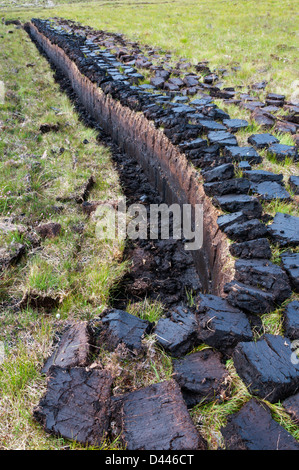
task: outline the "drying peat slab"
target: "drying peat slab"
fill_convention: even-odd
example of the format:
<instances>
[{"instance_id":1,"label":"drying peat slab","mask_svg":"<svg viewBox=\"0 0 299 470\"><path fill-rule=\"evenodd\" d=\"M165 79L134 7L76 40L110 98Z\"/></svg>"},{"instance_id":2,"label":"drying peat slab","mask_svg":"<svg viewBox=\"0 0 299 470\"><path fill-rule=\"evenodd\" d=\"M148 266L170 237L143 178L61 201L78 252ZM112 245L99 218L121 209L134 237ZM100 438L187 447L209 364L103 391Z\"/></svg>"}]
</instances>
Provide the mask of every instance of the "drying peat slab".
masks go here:
<instances>
[{"instance_id":1,"label":"drying peat slab","mask_svg":"<svg viewBox=\"0 0 299 470\"><path fill-rule=\"evenodd\" d=\"M225 290L228 294L227 298L229 302L249 313L261 314L272 311L276 306L282 303L292 295L292 291L288 277L285 271L278 266L265 259L240 259L235 262L235 280L229 283L225 286Z\"/></svg>"},{"instance_id":2,"label":"drying peat slab","mask_svg":"<svg viewBox=\"0 0 299 470\"><path fill-rule=\"evenodd\" d=\"M43 426L46 431L63 437L68 439L72 439L82 443L94 446L100 446L106 437L109 428L110 406L110 401L112 382L112 378L108 371L95 369L91 371L87 371L83 368L74 368L66 369L56 366L52 366L49 372L49 376L46 393L39 405L34 411L34 416Z\"/></svg>"},{"instance_id":3,"label":"drying peat slab","mask_svg":"<svg viewBox=\"0 0 299 470\"><path fill-rule=\"evenodd\" d=\"M280 304L290 297L292 293L290 286L288 277L284 270L267 260L250 260L240 259L235 261L235 269L236 271L235 278L242 283L263 289L269 293L272 293L273 302Z\"/></svg>"},{"instance_id":4,"label":"drying peat slab","mask_svg":"<svg viewBox=\"0 0 299 470\"><path fill-rule=\"evenodd\" d=\"M102 59L110 59L109 70L115 80L129 83L133 86L139 86L145 93L154 91L162 96L163 101L165 95L175 96L177 105L184 105L188 107L192 104L196 105L201 118L206 119L223 121L223 127L233 132L247 127L247 122L240 119L230 119L229 115L221 110L213 115L202 112L201 106L212 104L212 98L222 99L226 104L235 104L252 112L251 117L265 130L274 128L277 132L287 132L291 134L298 134L298 105L284 99L268 98L274 93L269 93L264 101L260 101L261 98L254 95L267 87L267 82L262 82L249 87L246 93L238 91L233 87L224 87L221 78L229 73L226 69L210 70L207 62L200 62L194 66L184 58L176 59L176 64L171 52L164 53L161 49L142 45L129 40L121 34L104 31L97 31L69 20L56 19L55 29L57 34L70 36L80 41L79 46L84 53L86 59L99 59L99 65L105 65ZM144 68L149 76L150 84L137 85L144 79ZM102 48L103 52L102 56L98 58L96 47ZM284 114L276 115L282 107L285 112ZM200 98L192 99L193 95L202 94ZM82 40L82 31L86 36L86 41ZM278 151L278 156L284 157L283 152ZM38 26L46 26L45 20ZM238 68L232 67L230 73ZM36 25L38 20L34 20Z\"/></svg>"},{"instance_id":5,"label":"drying peat slab","mask_svg":"<svg viewBox=\"0 0 299 470\"><path fill-rule=\"evenodd\" d=\"M10 246L6 248L7 247L1 247L0 250L0 273L6 268L18 262L26 252L26 248L25 245L18 243L13 243L15 244L10 244Z\"/></svg>"},{"instance_id":6,"label":"drying peat slab","mask_svg":"<svg viewBox=\"0 0 299 470\"><path fill-rule=\"evenodd\" d=\"M291 198L290 194L287 191L284 186L283 179L283 174L278 174L262 170L250 170L248 171L244 171L243 175L250 180L250 187L251 193L258 195L259 199L262 199L267 201L271 201L272 199L289 201Z\"/></svg>"},{"instance_id":7,"label":"drying peat slab","mask_svg":"<svg viewBox=\"0 0 299 470\"><path fill-rule=\"evenodd\" d=\"M259 258L264 259L270 259L272 255L271 248L269 242L267 238L258 238L252 240L239 243L235 243L230 246L230 253L235 257L246 259L250 259L254 258L259 259Z\"/></svg>"},{"instance_id":8,"label":"drying peat slab","mask_svg":"<svg viewBox=\"0 0 299 470\"><path fill-rule=\"evenodd\" d=\"M263 339L256 342L240 342L233 353L234 364L239 375L252 393L273 403L275 403L295 393L299 390L299 364L292 360L292 350L290 341L287 338L266 334Z\"/></svg>"},{"instance_id":9,"label":"drying peat slab","mask_svg":"<svg viewBox=\"0 0 299 470\"><path fill-rule=\"evenodd\" d=\"M215 352L211 349L204 350L191 354L182 359L173 361L174 379L177 381L181 388L184 399L188 407L192 407L200 403L207 403L214 400L221 401L225 398L228 386L226 380L228 376L228 372L221 360L221 355Z\"/></svg>"},{"instance_id":10,"label":"drying peat slab","mask_svg":"<svg viewBox=\"0 0 299 470\"><path fill-rule=\"evenodd\" d=\"M204 184L204 189L206 194L211 197L214 196L220 196L233 193L238 194L247 194L250 188L250 184L248 180L244 178L235 178L219 182L207 183Z\"/></svg>"},{"instance_id":11,"label":"drying peat slab","mask_svg":"<svg viewBox=\"0 0 299 470\"><path fill-rule=\"evenodd\" d=\"M243 222L239 222L228 226L224 229L224 232L230 239L240 243L242 242L246 243L246 240L250 241L254 240L254 241L267 235L267 229L265 225L257 219L252 219Z\"/></svg>"},{"instance_id":12,"label":"drying peat slab","mask_svg":"<svg viewBox=\"0 0 299 470\"><path fill-rule=\"evenodd\" d=\"M175 381L172 380L149 386L137 391L113 398L112 418L114 422L114 430L115 436L121 434L121 438L127 450L205 450L206 444L202 437L200 436L191 420L178 385Z\"/></svg>"},{"instance_id":13,"label":"drying peat slab","mask_svg":"<svg viewBox=\"0 0 299 470\"><path fill-rule=\"evenodd\" d=\"M282 265L289 277L290 281L292 287L295 292L299 293L299 253L296 253L286 252L282 254L281 259Z\"/></svg>"},{"instance_id":14,"label":"drying peat slab","mask_svg":"<svg viewBox=\"0 0 299 470\"><path fill-rule=\"evenodd\" d=\"M242 195L228 194L228 195L217 197L219 196L214 196L213 200L216 206L220 208L224 211L230 212L234 212L243 211L245 215L249 218L259 218L262 214L262 207L258 200L255 197L247 195Z\"/></svg>"},{"instance_id":15,"label":"drying peat slab","mask_svg":"<svg viewBox=\"0 0 299 470\"><path fill-rule=\"evenodd\" d=\"M299 245L299 218L288 214L277 213L274 218L273 222L268 228L268 232L272 240L280 246L282 247L287 246L295 246Z\"/></svg>"},{"instance_id":16,"label":"drying peat slab","mask_svg":"<svg viewBox=\"0 0 299 470\"><path fill-rule=\"evenodd\" d=\"M261 315L267 312L270 312L275 309L276 304L273 300L273 294L250 285L247 285L236 280L234 280L225 285L224 291L228 294L227 299L231 305L235 306L248 313L252 313L254 314Z\"/></svg>"},{"instance_id":17,"label":"drying peat slab","mask_svg":"<svg viewBox=\"0 0 299 470\"><path fill-rule=\"evenodd\" d=\"M299 338L299 301L293 301L288 304L283 313L284 321L284 327L286 336L292 340L298 340Z\"/></svg>"},{"instance_id":18,"label":"drying peat slab","mask_svg":"<svg viewBox=\"0 0 299 470\"><path fill-rule=\"evenodd\" d=\"M248 139L248 143L252 144L255 149L262 149L267 148L272 145L275 144L279 143L278 139L270 134L255 134L249 137Z\"/></svg>"},{"instance_id":19,"label":"drying peat slab","mask_svg":"<svg viewBox=\"0 0 299 470\"><path fill-rule=\"evenodd\" d=\"M269 408L253 399L243 406L239 412L230 416L227 424L221 431L225 441L226 449L231 450L299 450L299 443L281 426L272 418Z\"/></svg>"},{"instance_id":20,"label":"drying peat slab","mask_svg":"<svg viewBox=\"0 0 299 470\"><path fill-rule=\"evenodd\" d=\"M286 145L276 143L276 144L271 145L268 150L269 155L275 157L277 161L283 162L287 158L293 159L296 160L298 159L298 153L297 148Z\"/></svg>"},{"instance_id":21,"label":"drying peat slab","mask_svg":"<svg viewBox=\"0 0 299 470\"><path fill-rule=\"evenodd\" d=\"M294 195L299 195L299 174L298 176L292 175L291 177L290 175L289 182L291 190L296 194Z\"/></svg>"}]
</instances>

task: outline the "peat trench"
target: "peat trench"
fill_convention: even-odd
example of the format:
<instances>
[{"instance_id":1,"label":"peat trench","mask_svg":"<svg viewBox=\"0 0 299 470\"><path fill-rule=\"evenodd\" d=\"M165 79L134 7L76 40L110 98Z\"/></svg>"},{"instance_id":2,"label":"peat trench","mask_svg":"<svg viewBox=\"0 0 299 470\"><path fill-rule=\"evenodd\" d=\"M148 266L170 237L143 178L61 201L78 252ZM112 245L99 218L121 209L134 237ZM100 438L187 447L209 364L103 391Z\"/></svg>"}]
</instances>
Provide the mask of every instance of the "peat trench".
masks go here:
<instances>
[{"instance_id":1,"label":"peat trench","mask_svg":"<svg viewBox=\"0 0 299 470\"><path fill-rule=\"evenodd\" d=\"M125 283L126 298L118 298L115 305L100 317L89 322L80 322L67 328L43 370L47 375L47 392L33 413L47 431L89 445L101 445L106 436L113 438L119 435L123 444L128 450L141 449L160 450L205 449L207 444L191 420L188 409L199 403L224 399L227 373L223 361L232 356L238 373L253 395L271 402L283 401L286 410L297 423L299 418L299 363L294 358L292 341L299 338L299 301L290 302L284 312L285 337L266 334L255 342L252 328L260 325L259 315L273 311L299 289L299 254L292 251L299 243L299 218L278 213L273 219L263 212L260 199L290 200L280 175L250 168L262 160L257 149L266 148L279 159L298 158L296 147L280 145L275 137L265 134L250 136L248 147L239 147L234 133L245 124L231 119L205 96L186 104L175 91L160 92L137 84L142 78L134 67L124 68L113 54L101 45L101 32L65 27L65 20L45 21L35 19L25 25L25 29L59 71L69 82L77 101L91 120L95 121L121 150L114 149L114 156L129 202L202 204L204 211L204 247L191 255L184 250L182 241L173 240L139 241L127 247L127 254L134 261L134 267ZM174 374L171 380L119 395L112 395L114 378L108 370L88 367L97 346L104 344L112 351L123 343L133 355L144 354L143 337L154 332L158 343L173 357ZM299 449L299 443L271 417L270 408L253 397L236 413L230 416L222 432L227 449ZM124 311L127 300L139 300L151 295L164 303L168 313L154 325ZM270 241L288 249L281 258L281 266L272 263ZM187 305L185 287L196 294L196 307L191 308ZM96 201L86 201L83 206L86 211L94 211ZM189 354L194 348L203 343L213 348ZM235 178L235 167L238 163L243 169L243 178ZM234 269L227 269L227 260L237 256ZM298 193L298 175L290 181ZM229 246L228 237L235 242ZM200 176L195 167L202 169Z\"/></svg>"}]
</instances>

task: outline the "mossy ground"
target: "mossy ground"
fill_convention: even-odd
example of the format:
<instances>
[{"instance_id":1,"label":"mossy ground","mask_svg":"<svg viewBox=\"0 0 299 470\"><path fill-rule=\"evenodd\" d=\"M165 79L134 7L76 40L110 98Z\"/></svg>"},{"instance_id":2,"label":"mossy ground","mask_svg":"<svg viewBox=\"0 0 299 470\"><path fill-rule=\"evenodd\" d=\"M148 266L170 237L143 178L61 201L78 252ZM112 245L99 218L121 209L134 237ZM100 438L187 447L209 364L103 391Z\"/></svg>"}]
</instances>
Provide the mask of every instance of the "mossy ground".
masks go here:
<instances>
[{"instance_id":1,"label":"mossy ground","mask_svg":"<svg viewBox=\"0 0 299 470\"><path fill-rule=\"evenodd\" d=\"M111 289L128 269L128 264L122 262L123 245L118 242L98 241L95 236L95 223L84 215L75 200L59 204L55 198L69 196L93 174L97 180L90 196L94 200L112 200L121 195L119 180L111 159L110 150L98 142L96 133L81 123L71 103L55 82L49 64L40 55L24 31L1 24L0 80L4 81L6 94L4 105L0 105L0 192L0 216L13 216L18 223L33 226L45 222L59 222L63 228L58 238L44 241L38 249L16 233L10 234L1 243L23 242L27 244L27 254L18 265L5 271L1 279L0 341L5 341L6 358L0 369L0 449L82 449L80 445L47 435L32 418L32 410L45 390L45 380L39 370L52 347L56 331L62 329L66 322L93 318L100 314L109 301ZM2 0L0 5L6 18L28 20L32 17L64 16L98 28L124 32L129 37L170 50L196 61L207 59L215 66L241 65L241 70L227 78L228 84L246 86L255 81L269 80L271 91L290 95L296 76L296 53L294 49L298 29L295 23L295 1L289 1L287 8L278 1L258 1L172 2L97 2L80 4L74 1L49 8L49 1L17 1L9 11L10 2ZM143 361L129 358L124 351L109 353L103 350L95 360L101 360L108 368L120 374L114 388L119 392L169 379L172 373L171 357L156 348L153 337L146 339L147 353ZM231 360L227 364L229 375L227 394L222 402L196 406L191 412L194 421L208 441L211 450L223 445L220 430L228 415L238 410L251 396L236 373ZM61 304L48 314L25 307L17 312L13 307L29 289L61 296ZM129 306L129 311L155 322L164 313L161 304L146 302ZM263 317L264 331L276 334L282 334L282 308ZM271 405L274 417L299 440L299 431L279 404ZM281 166L265 158L265 168L285 173L285 177L298 170L290 161ZM286 211L298 215L298 206L272 203L266 208L270 211ZM59 131L42 134L39 129L44 122L59 125ZM103 444L104 449L120 448L117 442ZM232 117L245 117L235 108L229 111ZM275 248L272 261L278 262L281 251ZM245 142L248 135L244 134L237 137ZM62 211L56 212L56 206L63 206Z\"/></svg>"}]
</instances>

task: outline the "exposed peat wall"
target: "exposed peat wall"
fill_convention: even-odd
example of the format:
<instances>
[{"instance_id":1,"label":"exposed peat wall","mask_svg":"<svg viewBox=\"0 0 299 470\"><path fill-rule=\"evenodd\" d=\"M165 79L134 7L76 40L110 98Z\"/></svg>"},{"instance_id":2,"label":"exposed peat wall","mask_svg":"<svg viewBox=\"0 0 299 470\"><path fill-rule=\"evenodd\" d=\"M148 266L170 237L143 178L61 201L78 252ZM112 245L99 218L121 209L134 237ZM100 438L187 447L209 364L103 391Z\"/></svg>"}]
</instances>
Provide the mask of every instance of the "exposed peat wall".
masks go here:
<instances>
[{"instance_id":1,"label":"exposed peat wall","mask_svg":"<svg viewBox=\"0 0 299 470\"><path fill-rule=\"evenodd\" d=\"M140 112L133 111L103 92L99 87L80 72L77 66L58 45L54 44L38 30L36 26L30 22L25 27L33 39L37 42L57 68L61 69L70 81L74 90L82 104L90 115L97 120L106 133L111 136L117 145L130 156L137 159L146 173L150 181L158 190L166 203L192 204L202 204L204 213L203 228L203 248L192 252L195 264L205 291L208 291L216 295L222 295L224 285L232 279L233 275L232 269L228 269L227 263L229 255L227 238L219 229L217 222L219 211L213 206L210 198L205 195L202 182L197 172L175 145Z\"/></svg>"},{"instance_id":2,"label":"exposed peat wall","mask_svg":"<svg viewBox=\"0 0 299 470\"><path fill-rule=\"evenodd\" d=\"M143 90L150 85L133 86L143 78L134 68L116 60L125 54L124 50L113 51L113 43L108 49L104 38L96 44L92 40L109 34L77 26L62 19L45 21L35 20L25 26L32 38L71 85L82 108L97 122L123 152L118 161L127 170L127 185L138 199L138 191L148 185L155 196L170 204L202 204L204 208L204 247L193 255L205 289L220 296L199 293L196 307L167 305L167 311L155 324L118 308L109 308L98 317L88 322L77 322L65 331L42 371L48 375L46 393L34 411L34 416L48 432L95 446L102 444L105 436L112 440L118 437L127 450L170 450L205 449L207 445L200 430L195 428L186 409L216 400L227 400L232 392L228 386L226 360L231 357L237 372L252 394L273 403L279 402L296 417L299 395L299 368L297 356L293 351L299 334L298 314L299 301L290 301L283 313L285 337L277 334L262 334L265 326L258 316L274 310L299 291L299 255L297 251L282 252L280 261L273 263L270 241L290 250L296 249L299 244L299 218L278 212L275 217L265 213L260 201L275 199L289 201L293 199L284 186L282 175L257 169L251 171L251 166L263 162L257 150L265 148L283 162L287 156L298 161L297 148L279 144L278 139L270 134L256 134L247 138L252 147L240 147L234 133L249 125L246 121L232 119L215 105L205 94L186 105L186 95L171 92L161 95L157 89L151 94ZM173 370L172 379L135 389L126 388L121 393L111 370L88 366L94 359L94 352L103 344L111 352L124 347L128 356L144 360L149 348L143 341L148 334L154 334L157 342L171 358ZM252 398L236 413L229 416L227 424L221 431L227 449L298 449L298 441L271 418L270 408ZM195 79L193 74L186 76L184 92L189 95ZM153 187L142 179L137 177L141 165ZM141 267L136 276L142 280L145 271L141 249ZM236 257L233 281L233 269L228 269L232 256ZM180 276L169 262L172 278ZM192 164L202 169L204 183ZM173 259L166 257L167 249L160 253L165 262ZM194 352L201 343L211 347ZM235 172L238 163L243 177L237 177ZM289 179L295 189L298 176ZM191 279L197 275L192 264ZM228 247L227 236L234 242ZM226 299L221 297L223 292L228 294ZM130 62L133 56L126 54Z\"/></svg>"}]
</instances>

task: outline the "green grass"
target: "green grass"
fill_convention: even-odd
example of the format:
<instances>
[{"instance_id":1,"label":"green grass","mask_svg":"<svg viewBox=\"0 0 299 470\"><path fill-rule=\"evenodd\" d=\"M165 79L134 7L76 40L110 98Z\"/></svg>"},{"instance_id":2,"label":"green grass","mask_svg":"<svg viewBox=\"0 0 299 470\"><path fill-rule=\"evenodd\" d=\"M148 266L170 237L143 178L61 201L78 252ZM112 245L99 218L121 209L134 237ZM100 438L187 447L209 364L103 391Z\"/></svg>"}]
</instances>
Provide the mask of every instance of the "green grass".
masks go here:
<instances>
[{"instance_id":1,"label":"green grass","mask_svg":"<svg viewBox=\"0 0 299 470\"><path fill-rule=\"evenodd\" d=\"M227 421L228 416L239 411L244 404L249 401L252 397L243 383L237 374L231 359L227 361L226 366L228 372L227 387L227 392L223 399L222 403L212 402L205 405L198 405L194 407L191 413L194 422L202 433L206 438L210 449L216 450L224 447L224 444L221 432L221 428L225 426ZM261 403L265 403L270 409L274 419L298 440L299 438L299 429L290 418L284 410L280 403L276 404L272 404L265 400L258 399Z\"/></svg>"},{"instance_id":2,"label":"green grass","mask_svg":"<svg viewBox=\"0 0 299 470\"><path fill-rule=\"evenodd\" d=\"M227 77L226 81L232 85L245 86L258 81L265 80L269 82L269 91L286 93L289 97L293 94L298 96L298 64L297 60L298 50L298 17L296 13L297 0L290 0L286 3L278 0L256 0L240 1L216 0L212 2L208 0L184 0L164 3L157 0L146 2L138 1L100 1L96 2L52 1L53 8L47 8L48 2L37 2L42 8L23 7L30 1L18 1L13 10L7 9L9 3L2 0L1 5L5 16L29 20L31 16L41 17L60 16L79 21L99 29L122 32L132 39L168 50L172 51L179 56L188 58L195 63L204 59L209 60L212 67L231 67L237 65L241 65L241 70ZM17 5L24 6L18 10Z\"/></svg>"}]
</instances>

